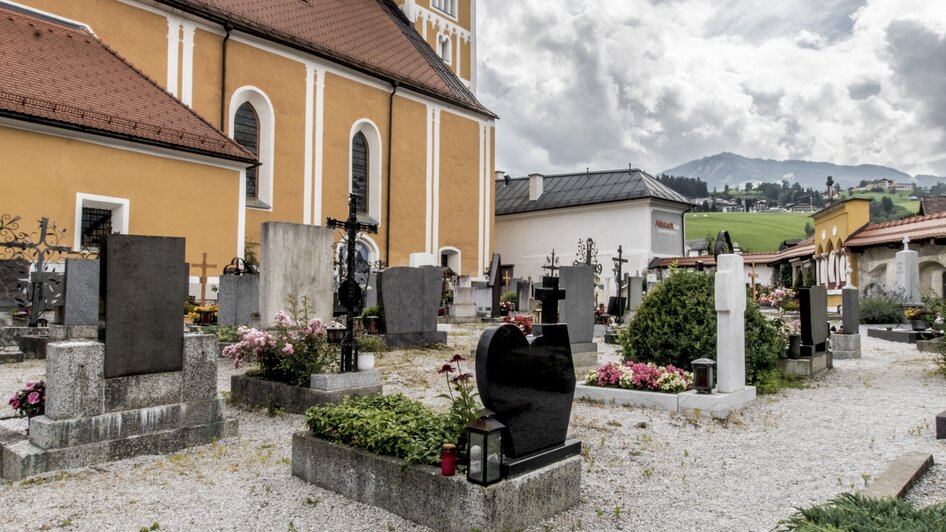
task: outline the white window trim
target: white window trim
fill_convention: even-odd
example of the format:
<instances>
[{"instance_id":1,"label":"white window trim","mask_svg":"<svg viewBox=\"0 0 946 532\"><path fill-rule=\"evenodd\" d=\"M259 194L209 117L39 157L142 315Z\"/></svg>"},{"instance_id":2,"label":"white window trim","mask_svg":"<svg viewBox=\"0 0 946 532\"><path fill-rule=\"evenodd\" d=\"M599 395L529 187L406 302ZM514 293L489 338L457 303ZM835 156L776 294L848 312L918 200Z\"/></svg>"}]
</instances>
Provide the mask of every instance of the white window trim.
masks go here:
<instances>
[{"instance_id":1,"label":"white window trim","mask_svg":"<svg viewBox=\"0 0 946 532\"><path fill-rule=\"evenodd\" d=\"M382 151L382 144L380 130L374 122L367 118L363 118L356 121L351 128L348 141L349 151L348 155L349 195L353 191L352 174L352 141L355 135L360 132L364 135L368 143L368 205L368 215L377 222L381 221L382 190L381 181Z\"/></svg>"},{"instance_id":2,"label":"white window trim","mask_svg":"<svg viewBox=\"0 0 946 532\"><path fill-rule=\"evenodd\" d=\"M359 234L356 239L356 243L364 244L368 251L368 262L372 263L380 260L380 250L376 242L370 237L364 234ZM345 240L340 240L335 245L336 258L338 255L339 257L342 250L346 245Z\"/></svg>"},{"instance_id":3,"label":"white window trim","mask_svg":"<svg viewBox=\"0 0 946 532\"><path fill-rule=\"evenodd\" d=\"M452 64L453 48L453 43L451 38L448 33L445 31L437 35L437 53L446 64ZM442 46L446 45L446 54L443 53Z\"/></svg>"},{"instance_id":4,"label":"white window trim","mask_svg":"<svg viewBox=\"0 0 946 532\"><path fill-rule=\"evenodd\" d=\"M441 0L438 3L437 0L432 0L430 4L434 12L442 16L445 16L453 20L457 20L457 10L458 12L457 0ZM444 7L436 4L441 3Z\"/></svg>"},{"instance_id":5,"label":"white window trim","mask_svg":"<svg viewBox=\"0 0 946 532\"><path fill-rule=\"evenodd\" d=\"M230 100L228 134L232 140L234 136L235 122L235 114L240 106L248 102L254 107L259 121L259 145L257 158L261 164L257 171L257 199L268 206L264 208L251 206L247 207L263 210L272 211L274 205L273 196L274 183L275 119L274 109L270 98L259 88L252 86L244 86L235 90Z\"/></svg>"},{"instance_id":6,"label":"white window trim","mask_svg":"<svg viewBox=\"0 0 946 532\"><path fill-rule=\"evenodd\" d=\"M102 209L112 210L112 233L128 234L130 214L130 200L126 198L121 198L83 193L77 193L74 232L74 243L73 248L76 252L81 250L82 216L83 207Z\"/></svg>"},{"instance_id":7,"label":"white window trim","mask_svg":"<svg viewBox=\"0 0 946 532\"><path fill-rule=\"evenodd\" d=\"M439 252L438 259L446 252L451 252L456 255L456 261L457 267L453 272L458 276L463 274L461 273L462 267L462 251L456 247L450 246L445 246L440 248ZM448 260L448 267L449 265L449 258Z\"/></svg>"}]
</instances>

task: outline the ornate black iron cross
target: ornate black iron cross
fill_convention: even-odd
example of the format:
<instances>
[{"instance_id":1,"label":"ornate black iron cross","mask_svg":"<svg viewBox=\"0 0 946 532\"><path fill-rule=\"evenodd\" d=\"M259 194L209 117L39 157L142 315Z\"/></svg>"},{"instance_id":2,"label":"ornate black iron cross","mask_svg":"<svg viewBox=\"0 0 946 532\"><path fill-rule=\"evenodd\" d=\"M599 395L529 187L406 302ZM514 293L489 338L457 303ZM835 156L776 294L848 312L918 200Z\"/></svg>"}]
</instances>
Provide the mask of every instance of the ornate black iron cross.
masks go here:
<instances>
[{"instance_id":1,"label":"ornate black iron cross","mask_svg":"<svg viewBox=\"0 0 946 532\"><path fill-rule=\"evenodd\" d=\"M617 291L617 297L620 298L621 297L622 275L622 268L623 264L628 262L628 259L623 259L623 253L622 246L619 245L618 252L618 256L612 258L615 266L616 277Z\"/></svg>"},{"instance_id":2,"label":"ornate black iron cross","mask_svg":"<svg viewBox=\"0 0 946 532\"><path fill-rule=\"evenodd\" d=\"M557 275L557 270L559 270L558 261L559 263L559 259L556 255L553 247L551 254L546 257L546 264L542 266L542 270L548 270L548 276L553 277Z\"/></svg>"},{"instance_id":3,"label":"ornate black iron cross","mask_svg":"<svg viewBox=\"0 0 946 532\"><path fill-rule=\"evenodd\" d=\"M366 232L374 234L378 232L378 224L373 224L361 222L357 219L357 198L356 194L350 194L348 219L342 221L329 217L326 223L329 227L344 229L346 233L347 255L346 279L339 288L346 291L346 334L341 344L340 367L340 372L349 372L354 370L357 353L357 344L353 335L354 323L354 313L357 283L354 277L356 264L355 244L359 232Z\"/></svg>"},{"instance_id":4,"label":"ornate black iron cross","mask_svg":"<svg viewBox=\"0 0 946 532\"><path fill-rule=\"evenodd\" d=\"M72 251L70 247L57 245L65 234L65 230L57 227L55 223L50 227L48 218L44 217L39 221L39 231L35 242L31 235L25 232L15 233L19 216L11 219L7 214L0 221L0 233L2 240L0 246L14 251L12 258L23 259L29 262L34 262L37 275L31 277L29 286L31 298L30 302L29 327L36 327L45 308L46 281L43 275L45 264L55 256ZM52 241L48 242L48 236Z\"/></svg>"}]
</instances>

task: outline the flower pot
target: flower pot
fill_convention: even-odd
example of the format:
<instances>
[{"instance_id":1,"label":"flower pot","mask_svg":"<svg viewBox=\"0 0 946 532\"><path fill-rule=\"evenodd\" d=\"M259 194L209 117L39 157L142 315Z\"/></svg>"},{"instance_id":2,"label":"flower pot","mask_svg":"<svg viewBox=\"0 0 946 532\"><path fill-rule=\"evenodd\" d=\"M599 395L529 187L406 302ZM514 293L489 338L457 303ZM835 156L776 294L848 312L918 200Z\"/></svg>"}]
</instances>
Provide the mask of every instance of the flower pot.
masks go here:
<instances>
[{"instance_id":1,"label":"flower pot","mask_svg":"<svg viewBox=\"0 0 946 532\"><path fill-rule=\"evenodd\" d=\"M801 357L801 335L793 334L788 337L789 340L788 353L789 358L795 359Z\"/></svg>"},{"instance_id":2,"label":"flower pot","mask_svg":"<svg viewBox=\"0 0 946 532\"><path fill-rule=\"evenodd\" d=\"M924 320L919 320L915 319L910 321L911 326L914 331L922 331L927 329L929 324Z\"/></svg>"},{"instance_id":3,"label":"flower pot","mask_svg":"<svg viewBox=\"0 0 946 532\"><path fill-rule=\"evenodd\" d=\"M500 316L507 316L509 312L507 308L503 306L500 306L499 312Z\"/></svg>"},{"instance_id":4,"label":"flower pot","mask_svg":"<svg viewBox=\"0 0 946 532\"><path fill-rule=\"evenodd\" d=\"M378 316L367 316L363 318L363 324L367 333L372 334L378 334Z\"/></svg>"},{"instance_id":5,"label":"flower pot","mask_svg":"<svg viewBox=\"0 0 946 532\"><path fill-rule=\"evenodd\" d=\"M363 353L359 353L357 359L357 367L358 371L366 371L370 370L374 368L375 360L375 353L371 352L365 352Z\"/></svg>"}]
</instances>

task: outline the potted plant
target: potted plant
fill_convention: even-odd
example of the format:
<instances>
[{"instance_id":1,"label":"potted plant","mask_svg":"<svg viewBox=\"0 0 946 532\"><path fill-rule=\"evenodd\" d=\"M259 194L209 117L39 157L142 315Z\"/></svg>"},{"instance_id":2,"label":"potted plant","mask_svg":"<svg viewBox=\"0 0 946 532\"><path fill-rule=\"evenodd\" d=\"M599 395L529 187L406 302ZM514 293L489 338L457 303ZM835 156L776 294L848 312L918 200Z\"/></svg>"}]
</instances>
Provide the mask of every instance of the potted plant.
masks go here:
<instances>
[{"instance_id":1,"label":"potted plant","mask_svg":"<svg viewBox=\"0 0 946 532\"><path fill-rule=\"evenodd\" d=\"M380 312L380 309L378 305L374 305L365 308L361 315L363 327L370 334L378 334L378 324Z\"/></svg>"},{"instance_id":2,"label":"potted plant","mask_svg":"<svg viewBox=\"0 0 946 532\"><path fill-rule=\"evenodd\" d=\"M510 312L515 310L515 306L517 301L517 296L515 292L511 291L501 294L500 301L500 316L507 316Z\"/></svg>"},{"instance_id":3,"label":"potted plant","mask_svg":"<svg viewBox=\"0 0 946 532\"><path fill-rule=\"evenodd\" d=\"M367 371L374 368L376 358L376 354L383 352L387 348L381 337L377 335L359 335L356 339L358 346L358 355L356 363L358 371Z\"/></svg>"},{"instance_id":4,"label":"potted plant","mask_svg":"<svg viewBox=\"0 0 946 532\"><path fill-rule=\"evenodd\" d=\"M795 359L800 357L801 353L800 349L801 345L800 322L798 319L790 321L782 320L779 328L779 332L783 338L787 341L788 345L785 354L789 358Z\"/></svg>"},{"instance_id":5,"label":"potted plant","mask_svg":"<svg viewBox=\"0 0 946 532\"><path fill-rule=\"evenodd\" d=\"M905 319L909 320L912 330L919 331L926 330L929 326L927 321L928 313L923 309L911 307L904 310Z\"/></svg>"}]
</instances>

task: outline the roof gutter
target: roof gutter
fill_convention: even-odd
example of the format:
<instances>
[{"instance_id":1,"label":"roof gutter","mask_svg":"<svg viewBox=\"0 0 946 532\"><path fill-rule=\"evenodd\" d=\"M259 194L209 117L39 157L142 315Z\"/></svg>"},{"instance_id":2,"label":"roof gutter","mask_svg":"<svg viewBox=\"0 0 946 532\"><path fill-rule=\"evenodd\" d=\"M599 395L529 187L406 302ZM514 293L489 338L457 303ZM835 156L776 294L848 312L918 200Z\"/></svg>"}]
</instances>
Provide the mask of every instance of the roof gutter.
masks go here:
<instances>
[{"instance_id":1,"label":"roof gutter","mask_svg":"<svg viewBox=\"0 0 946 532\"><path fill-rule=\"evenodd\" d=\"M389 100L388 133L387 161L385 203L386 201L385 214L385 263L390 265L390 250L391 232L392 228L390 223L391 213L391 178L392 172L391 168L392 160L392 139L394 126L393 121L393 112L394 100L399 84L397 80L391 81L392 89Z\"/></svg>"},{"instance_id":2,"label":"roof gutter","mask_svg":"<svg viewBox=\"0 0 946 532\"><path fill-rule=\"evenodd\" d=\"M233 27L231 23L224 23L225 34L222 45L222 61L221 76L220 99L220 130L225 132L226 104L227 59L228 55L228 42L230 38Z\"/></svg>"}]
</instances>

